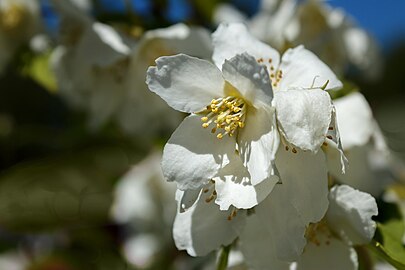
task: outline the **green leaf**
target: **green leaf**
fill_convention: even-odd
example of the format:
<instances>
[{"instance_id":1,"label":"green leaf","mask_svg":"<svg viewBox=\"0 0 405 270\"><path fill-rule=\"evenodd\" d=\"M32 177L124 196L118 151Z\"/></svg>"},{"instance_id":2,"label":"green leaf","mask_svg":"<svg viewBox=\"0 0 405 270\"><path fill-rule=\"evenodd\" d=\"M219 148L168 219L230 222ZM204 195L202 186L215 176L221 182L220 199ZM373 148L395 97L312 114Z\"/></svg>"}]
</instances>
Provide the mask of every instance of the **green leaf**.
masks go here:
<instances>
[{"instance_id":1,"label":"green leaf","mask_svg":"<svg viewBox=\"0 0 405 270\"><path fill-rule=\"evenodd\" d=\"M50 68L49 61L51 56L51 52L47 52L47 53L36 55L27 63L23 69L23 74L30 77L50 92L54 92L57 90L57 86L56 79L54 74Z\"/></svg>"},{"instance_id":2,"label":"green leaf","mask_svg":"<svg viewBox=\"0 0 405 270\"><path fill-rule=\"evenodd\" d=\"M389 216L384 217L383 222L377 222L377 230L374 238L372 242L369 246L380 258L385 260L398 269L402 269L405 270L405 248L401 240L403 236L405 229L404 221L398 209L395 205L391 204L385 204L384 209L385 213L390 212Z\"/></svg>"}]
</instances>

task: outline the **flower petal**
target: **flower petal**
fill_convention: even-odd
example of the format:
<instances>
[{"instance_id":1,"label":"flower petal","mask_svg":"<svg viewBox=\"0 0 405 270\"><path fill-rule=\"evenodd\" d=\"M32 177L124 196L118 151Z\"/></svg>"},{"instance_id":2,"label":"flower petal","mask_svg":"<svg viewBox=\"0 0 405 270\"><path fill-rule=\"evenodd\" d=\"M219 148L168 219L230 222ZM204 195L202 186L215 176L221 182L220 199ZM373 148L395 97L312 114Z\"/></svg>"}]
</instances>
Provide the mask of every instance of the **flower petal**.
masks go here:
<instances>
[{"instance_id":1,"label":"flower petal","mask_svg":"<svg viewBox=\"0 0 405 270\"><path fill-rule=\"evenodd\" d=\"M337 150L340 162L340 171L339 175L341 174L345 174L347 165L348 165L348 161L344 153L339 130L336 115L336 110L334 106L332 106L332 115L326 138L326 146L330 144L332 146L328 149L332 149L332 151Z\"/></svg>"},{"instance_id":2,"label":"flower petal","mask_svg":"<svg viewBox=\"0 0 405 270\"><path fill-rule=\"evenodd\" d=\"M325 64L314 54L302 46L287 50L282 57L279 69L283 71L283 77L279 84L278 89L282 90L286 90L297 87L312 88L322 88L326 84L325 90L332 90L341 88L343 85L329 67Z\"/></svg>"},{"instance_id":3,"label":"flower petal","mask_svg":"<svg viewBox=\"0 0 405 270\"><path fill-rule=\"evenodd\" d=\"M270 79L265 67L258 64L254 58L250 54L243 53L235 56L229 60L225 60L222 69L224 79L232 85L247 102L251 104L256 108L270 107L273 96Z\"/></svg>"},{"instance_id":4,"label":"flower petal","mask_svg":"<svg viewBox=\"0 0 405 270\"><path fill-rule=\"evenodd\" d=\"M219 169L229 163L229 155L235 153L235 140L231 137L226 136L220 140L213 134L209 130L205 129L201 126L201 121L199 116L192 114L183 121L173 134L165 146L163 154L162 165L163 174L167 181L176 181L179 189L196 189L200 188L204 185L218 173Z\"/></svg>"},{"instance_id":5,"label":"flower petal","mask_svg":"<svg viewBox=\"0 0 405 270\"><path fill-rule=\"evenodd\" d=\"M337 239L333 237L329 237L321 233L317 233L317 240L320 241L316 243L309 242L305 248L305 250L297 262L296 270L322 270L326 269L331 270L340 270L344 269L350 270L354 270L358 269L358 259L356 251L352 247Z\"/></svg>"},{"instance_id":6,"label":"flower petal","mask_svg":"<svg viewBox=\"0 0 405 270\"><path fill-rule=\"evenodd\" d=\"M188 26L182 23L180 23L164 28L156 29L145 32L145 34L140 41L139 47L141 52L138 56L141 61L148 59L143 56L152 56L150 51L157 56L163 56L165 52L173 54L177 53L181 53L205 59L210 59L212 55L212 43L210 33L208 30L202 27L198 27ZM157 51L153 51L154 48L158 49Z\"/></svg>"},{"instance_id":7,"label":"flower petal","mask_svg":"<svg viewBox=\"0 0 405 270\"><path fill-rule=\"evenodd\" d=\"M280 58L279 54L277 51L266 44L258 40L251 35L244 24L240 23L222 23L212 35L214 47L213 58L215 64L220 68L223 64L225 60L233 57L238 54L244 53L246 52L264 64L269 65L269 59L271 59L271 63L274 67L278 66Z\"/></svg>"},{"instance_id":8,"label":"flower petal","mask_svg":"<svg viewBox=\"0 0 405 270\"><path fill-rule=\"evenodd\" d=\"M205 193L201 192L197 202L189 209L182 213L178 213L174 221L173 234L176 246L180 250L187 250L188 254L192 256L204 256L223 245L230 245L238 235L238 231L240 231L244 223L244 215L242 214L235 216L232 220L228 220L228 217L231 211L220 211L215 203L211 202L207 203ZM178 194L180 199L182 194Z\"/></svg>"},{"instance_id":9,"label":"flower petal","mask_svg":"<svg viewBox=\"0 0 405 270\"><path fill-rule=\"evenodd\" d=\"M180 191L182 190L177 190L176 195L176 200L180 201L179 202L179 212L182 213L192 207L198 199L201 192L201 189L194 189L196 190L188 189L190 190ZM178 196L180 196L179 200L178 197Z\"/></svg>"},{"instance_id":10,"label":"flower petal","mask_svg":"<svg viewBox=\"0 0 405 270\"><path fill-rule=\"evenodd\" d=\"M157 94L168 103L168 105L177 110L190 113L201 111L205 107L210 104L211 100L223 96L224 81L222 77L221 71L208 61L192 57L183 54L179 54L174 56L161 57L156 60L157 67L149 67L146 81L151 91Z\"/></svg>"},{"instance_id":11,"label":"flower petal","mask_svg":"<svg viewBox=\"0 0 405 270\"><path fill-rule=\"evenodd\" d=\"M276 156L276 165L278 169L280 177L281 185L289 201L295 208L298 212L302 220L306 225L317 222L323 218L328 208L328 171L324 153L321 151L315 154L310 152L299 151L296 153L280 148Z\"/></svg>"},{"instance_id":12,"label":"flower petal","mask_svg":"<svg viewBox=\"0 0 405 270\"><path fill-rule=\"evenodd\" d=\"M374 121L370 107L363 95L357 92L334 100L334 104L337 112L337 121L339 128L342 144L344 149L349 149L354 146L361 146L366 144L370 140L375 128Z\"/></svg>"},{"instance_id":13,"label":"flower petal","mask_svg":"<svg viewBox=\"0 0 405 270\"><path fill-rule=\"evenodd\" d=\"M273 244L277 258L283 261L293 261L298 259L302 252L306 243L305 235L306 227L306 222L302 218L300 213L291 201L291 194L289 190L284 187L284 184L280 184L275 186L271 194L257 206L255 208L255 213L259 219L260 223L273 239Z\"/></svg>"},{"instance_id":14,"label":"flower petal","mask_svg":"<svg viewBox=\"0 0 405 270\"><path fill-rule=\"evenodd\" d=\"M327 92L320 89L302 90L279 91L276 92L274 98L274 104L276 108L277 118L281 132L288 142L304 150L308 150L313 152L317 152L325 140L331 120L332 108L331 98Z\"/></svg>"},{"instance_id":15,"label":"flower petal","mask_svg":"<svg viewBox=\"0 0 405 270\"><path fill-rule=\"evenodd\" d=\"M217 197L215 201L220 207L221 210L228 210L231 205L239 209L249 209L255 206L265 199L279 179L277 176L273 175L265 179L256 185L251 184L249 173L238 156L232 159L230 163L225 168L221 170L218 177L214 178L215 182L215 188L217 193Z\"/></svg>"},{"instance_id":16,"label":"flower petal","mask_svg":"<svg viewBox=\"0 0 405 270\"><path fill-rule=\"evenodd\" d=\"M372 216L375 216L379 213L375 199L369 194L356 190L346 185L336 186L331 189L329 196L330 205L326 217L327 221L331 228L350 244L355 245L367 244L373 238L376 228L376 223L372 220Z\"/></svg>"},{"instance_id":17,"label":"flower petal","mask_svg":"<svg viewBox=\"0 0 405 270\"><path fill-rule=\"evenodd\" d=\"M278 132L276 126L275 115L274 111L260 110L248 110L245 122L246 126L238 133L238 144L241 157L245 166L247 167L251 177L251 181L252 185L255 185L275 174L275 169L273 165L275 157L280 141Z\"/></svg>"},{"instance_id":18,"label":"flower petal","mask_svg":"<svg viewBox=\"0 0 405 270\"><path fill-rule=\"evenodd\" d=\"M240 249L245 259L245 263L249 266L249 269L262 270L268 269L271 264L272 269L283 270L289 270L289 263L279 260L277 256L274 244L275 240L258 217L254 213L246 218L246 223L239 237L239 243Z\"/></svg>"}]
</instances>

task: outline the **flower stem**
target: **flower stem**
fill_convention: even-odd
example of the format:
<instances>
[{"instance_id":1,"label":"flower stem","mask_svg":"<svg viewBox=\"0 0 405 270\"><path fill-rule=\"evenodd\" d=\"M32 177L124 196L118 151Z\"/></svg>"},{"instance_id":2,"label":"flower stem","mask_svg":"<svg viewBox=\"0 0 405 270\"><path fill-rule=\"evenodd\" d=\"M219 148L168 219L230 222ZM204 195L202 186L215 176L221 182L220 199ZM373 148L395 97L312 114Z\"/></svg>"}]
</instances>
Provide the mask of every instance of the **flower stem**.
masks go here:
<instances>
[{"instance_id":1,"label":"flower stem","mask_svg":"<svg viewBox=\"0 0 405 270\"><path fill-rule=\"evenodd\" d=\"M217 270L225 270L227 268L228 262L229 253L231 249L231 245L227 245L229 246L224 246L221 250L221 251L218 263Z\"/></svg>"},{"instance_id":2,"label":"flower stem","mask_svg":"<svg viewBox=\"0 0 405 270\"><path fill-rule=\"evenodd\" d=\"M405 270L405 265L400 262L399 262L393 258L389 255L387 253L382 245L378 242L374 240L367 246L371 249L371 250L375 252L378 256L386 261L397 269L401 270Z\"/></svg>"}]
</instances>

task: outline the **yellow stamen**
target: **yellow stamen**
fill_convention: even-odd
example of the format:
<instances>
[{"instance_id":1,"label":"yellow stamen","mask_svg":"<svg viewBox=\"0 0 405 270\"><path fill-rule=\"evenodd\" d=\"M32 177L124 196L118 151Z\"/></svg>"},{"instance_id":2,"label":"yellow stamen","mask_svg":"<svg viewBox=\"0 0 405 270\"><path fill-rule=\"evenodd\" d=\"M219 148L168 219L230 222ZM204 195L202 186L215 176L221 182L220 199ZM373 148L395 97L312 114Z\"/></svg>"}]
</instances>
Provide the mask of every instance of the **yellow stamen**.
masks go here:
<instances>
[{"instance_id":1,"label":"yellow stamen","mask_svg":"<svg viewBox=\"0 0 405 270\"><path fill-rule=\"evenodd\" d=\"M222 139L226 135L233 136L238 129L238 128L242 128L246 125L244 123L247 110L247 106L242 98L238 98L233 96L229 96L225 98L213 99L207 107L203 111L197 112L201 114L205 114L201 118L203 128L206 128L214 122L215 126L211 131L212 133L216 133L218 129L223 129L225 132L220 132L216 135L218 139Z\"/></svg>"}]
</instances>

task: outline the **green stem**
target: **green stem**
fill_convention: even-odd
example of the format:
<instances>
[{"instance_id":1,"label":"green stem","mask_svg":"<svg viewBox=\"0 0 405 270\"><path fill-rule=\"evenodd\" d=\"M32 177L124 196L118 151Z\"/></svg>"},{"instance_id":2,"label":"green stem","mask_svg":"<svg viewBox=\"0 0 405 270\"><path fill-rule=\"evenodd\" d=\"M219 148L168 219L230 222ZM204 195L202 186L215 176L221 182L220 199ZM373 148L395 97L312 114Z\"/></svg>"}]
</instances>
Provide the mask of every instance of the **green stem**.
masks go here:
<instances>
[{"instance_id":1,"label":"green stem","mask_svg":"<svg viewBox=\"0 0 405 270\"><path fill-rule=\"evenodd\" d=\"M397 268L395 269L401 270L405 270L405 265L404 265L393 258L387 254L383 246L378 242L374 240L368 245L370 248L370 249L383 259L393 266Z\"/></svg>"},{"instance_id":2,"label":"green stem","mask_svg":"<svg viewBox=\"0 0 405 270\"><path fill-rule=\"evenodd\" d=\"M228 263L228 259L231 248L231 245L227 245L229 246L224 246L221 250L221 252L218 263L217 270L225 270L227 267Z\"/></svg>"}]
</instances>

